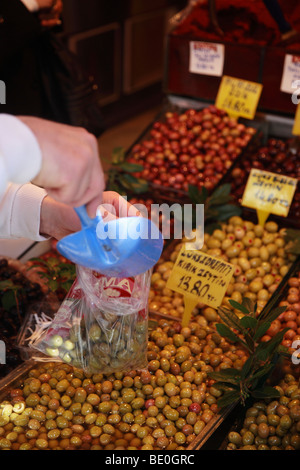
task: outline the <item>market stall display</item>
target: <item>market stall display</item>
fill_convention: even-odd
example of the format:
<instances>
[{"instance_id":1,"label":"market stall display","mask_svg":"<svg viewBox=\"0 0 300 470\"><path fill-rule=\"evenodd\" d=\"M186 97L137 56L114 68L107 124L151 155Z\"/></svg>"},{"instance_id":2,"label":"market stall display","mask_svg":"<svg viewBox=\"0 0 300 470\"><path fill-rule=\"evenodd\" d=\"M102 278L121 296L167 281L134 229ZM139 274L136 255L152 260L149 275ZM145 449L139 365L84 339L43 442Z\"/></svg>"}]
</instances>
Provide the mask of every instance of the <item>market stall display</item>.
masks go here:
<instances>
[{"instance_id":1,"label":"market stall display","mask_svg":"<svg viewBox=\"0 0 300 470\"><path fill-rule=\"evenodd\" d=\"M232 188L232 195L239 204L244 192L250 170L253 168L264 170L281 175L289 176L300 180L300 169L299 160L300 158L298 145L296 139L292 139L285 140L277 138L269 138L267 144L258 149L258 151L240 160L239 165L235 167L228 178ZM298 227L300 214L300 193L299 190L295 194L288 216L290 223Z\"/></svg>"},{"instance_id":2,"label":"market stall display","mask_svg":"<svg viewBox=\"0 0 300 470\"><path fill-rule=\"evenodd\" d=\"M4 342L6 351L6 364L1 365L0 370L0 377L3 377L16 366L22 362L19 353L16 342L16 338L21 327L30 304L41 301L44 297L44 293L39 283L34 279L30 280L30 276L27 275L26 270L22 263L15 260L2 257L0 261L0 340Z\"/></svg>"},{"instance_id":3,"label":"market stall display","mask_svg":"<svg viewBox=\"0 0 300 470\"><path fill-rule=\"evenodd\" d=\"M222 225L221 229L216 229L211 235L206 233L204 237L204 244L201 251L229 262L235 266L235 271L222 303L227 306L230 298L240 303L243 296L256 300L260 311L264 307L287 273L295 256L285 252L284 228L280 228L275 222L267 222L264 228L256 223L235 216ZM165 287L182 244L180 241L166 254L166 258L162 258L156 266L152 275L149 310L181 318L184 311L184 303L183 296ZM205 314L215 318L217 312L210 307L200 306ZM193 315L197 315L198 308L196 308Z\"/></svg>"},{"instance_id":4,"label":"market stall display","mask_svg":"<svg viewBox=\"0 0 300 470\"><path fill-rule=\"evenodd\" d=\"M300 339L299 332L300 313L299 292L300 280L299 263L296 263L294 271L286 280L284 285L277 295L278 297L277 303L279 307L286 307L286 309L277 319L273 321L263 337L262 340L267 341L273 337L277 332L281 331L285 328L289 329L285 334L282 344L290 350L292 355L292 350L297 348L299 337ZM294 349L292 345L296 345Z\"/></svg>"},{"instance_id":5,"label":"market stall display","mask_svg":"<svg viewBox=\"0 0 300 470\"><path fill-rule=\"evenodd\" d=\"M231 430L227 436L227 440L226 450L300 450L299 421L300 412L299 403L299 378L290 373L285 375L275 386L281 395L279 400L268 401L262 400L256 401L247 410L241 426L236 426L235 430Z\"/></svg>"},{"instance_id":6,"label":"market stall display","mask_svg":"<svg viewBox=\"0 0 300 470\"><path fill-rule=\"evenodd\" d=\"M299 364L300 324L300 174L300 116L286 84L293 78L300 78L299 5L294 0L289 7L278 1L293 33L288 44L266 6L268 2L257 0L246 2L221 0L217 3L194 1L187 2L187 8L174 18L166 41L165 86L166 95L159 113L126 152L122 146L114 149L107 175L107 189L120 192L160 229L165 238L162 256L152 269L135 277L120 279L78 267L59 254L54 242L50 251L25 263L9 258L0 258L0 345L5 344L6 364L0 364L0 450L99 450L194 451L209 448L227 450L300 450ZM173 284L179 253L185 257L193 235L195 252L208 263L226 264L231 277L219 284L226 292L216 307L200 296L202 276L211 277L209 270L196 271L197 267L188 260L186 265L200 284L185 282L185 293ZM292 187L291 198L279 202L290 210L286 218L277 214L274 193L265 192L272 202L261 217L261 206L241 207L251 168L295 179L284 182ZM217 100L220 82L224 76L231 77L221 101ZM194 216L197 204L204 206L204 228ZM192 230L177 238L178 221ZM179 212L162 212L162 206L179 206ZM293 65L292 76L286 74L286 58ZM184 210L185 203L193 208L188 217ZM248 105L254 96L258 102L253 107ZM213 283L205 280L207 293Z\"/></svg>"},{"instance_id":7,"label":"market stall display","mask_svg":"<svg viewBox=\"0 0 300 470\"><path fill-rule=\"evenodd\" d=\"M282 88L282 80L284 73L285 61L288 54L294 62L293 57L299 57L300 49L299 18L299 6L296 1L286 2L279 2L279 7L294 33L286 42L282 40L280 30L263 1L257 0L246 2L239 0L218 0L215 4L220 28L215 28L210 20L208 4L214 1L204 2L191 0L183 14L175 17L172 27L167 39L165 93L200 99L209 103L214 103L222 75L227 75L264 84L258 109L263 112L269 113L294 115L295 106L291 99L293 91L290 87ZM194 51L202 48L202 59L195 68L191 65Z\"/></svg>"},{"instance_id":8,"label":"market stall display","mask_svg":"<svg viewBox=\"0 0 300 470\"><path fill-rule=\"evenodd\" d=\"M218 335L213 325L200 315L188 328L181 328L180 323L160 320L150 332L147 358L149 362L148 369L130 371L128 374L120 372L106 376L102 374L86 374L81 370L66 364L56 364L51 363L31 365L26 373L7 382L4 393L0 393L0 448L13 449L105 449L182 450L191 445L200 433L205 434L205 428L219 411L216 402L220 394L208 377L209 370L218 370L232 365L239 369L247 358L243 350L232 345Z\"/></svg>"},{"instance_id":9,"label":"market stall display","mask_svg":"<svg viewBox=\"0 0 300 470\"><path fill-rule=\"evenodd\" d=\"M154 122L150 129L128 152L127 159L129 163L142 165L143 170L135 175L147 181L154 189L159 188L163 192L176 194L174 199L183 198L187 195L189 185L196 185L200 190L203 186L210 191L215 188L243 151L249 151L259 138L259 134L255 128L249 124L238 123L236 119L230 118L226 113L213 106L210 106L199 110L195 109L166 111L164 116Z\"/></svg>"}]
</instances>

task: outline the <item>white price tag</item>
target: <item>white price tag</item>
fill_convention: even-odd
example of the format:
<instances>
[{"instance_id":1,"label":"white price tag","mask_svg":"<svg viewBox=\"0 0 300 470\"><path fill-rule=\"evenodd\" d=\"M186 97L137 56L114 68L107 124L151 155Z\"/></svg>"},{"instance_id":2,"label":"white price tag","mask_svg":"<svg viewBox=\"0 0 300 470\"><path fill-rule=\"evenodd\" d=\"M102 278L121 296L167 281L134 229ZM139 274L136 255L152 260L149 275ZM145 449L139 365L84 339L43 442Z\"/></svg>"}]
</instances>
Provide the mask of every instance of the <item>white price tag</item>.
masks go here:
<instances>
[{"instance_id":1,"label":"white price tag","mask_svg":"<svg viewBox=\"0 0 300 470\"><path fill-rule=\"evenodd\" d=\"M296 81L300 81L300 56L293 55L289 54L286 54L284 64L281 84L280 89L283 92L291 94L295 93L295 85L293 85Z\"/></svg>"},{"instance_id":2,"label":"white price tag","mask_svg":"<svg viewBox=\"0 0 300 470\"><path fill-rule=\"evenodd\" d=\"M205 42L195 41L190 41L190 48L189 72L212 76L222 76L223 72L225 52L225 48L223 44Z\"/></svg>"}]
</instances>

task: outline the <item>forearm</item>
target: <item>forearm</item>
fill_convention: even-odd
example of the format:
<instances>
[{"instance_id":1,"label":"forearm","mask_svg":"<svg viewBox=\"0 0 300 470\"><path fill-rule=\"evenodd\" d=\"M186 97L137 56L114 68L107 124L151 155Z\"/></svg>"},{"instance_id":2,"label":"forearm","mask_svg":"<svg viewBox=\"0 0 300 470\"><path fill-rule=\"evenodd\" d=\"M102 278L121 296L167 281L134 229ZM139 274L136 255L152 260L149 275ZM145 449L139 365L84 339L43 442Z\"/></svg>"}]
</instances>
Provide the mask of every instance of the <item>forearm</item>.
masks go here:
<instances>
[{"instance_id":1,"label":"forearm","mask_svg":"<svg viewBox=\"0 0 300 470\"><path fill-rule=\"evenodd\" d=\"M43 241L47 237L40 235L40 230L41 210L43 201L47 194L45 190L29 183L27 184L21 185L10 183L7 187L5 193L0 202L0 238L5 239L27 238L34 241Z\"/></svg>"},{"instance_id":2,"label":"forearm","mask_svg":"<svg viewBox=\"0 0 300 470\"><path fill-rule=\"evenodd\" d=\"M5 191L6 187L9 182L20 184L26 183L30 181L39 173L42 162L42 154L37 140L32 131L16 117L4 114L0 114L0 198Z\"/></svg>"},{"instance_id":3,"label":"forearm","mask_svg":"<svg viewBox=\"0 0 300 470\"><path fill-rule=\"evenodd\" d=\"M29 11L34 12L39 10L39 5L37 1L35 0L21 0L21 1L26 7Z\"/></svg>"}]
</instances>

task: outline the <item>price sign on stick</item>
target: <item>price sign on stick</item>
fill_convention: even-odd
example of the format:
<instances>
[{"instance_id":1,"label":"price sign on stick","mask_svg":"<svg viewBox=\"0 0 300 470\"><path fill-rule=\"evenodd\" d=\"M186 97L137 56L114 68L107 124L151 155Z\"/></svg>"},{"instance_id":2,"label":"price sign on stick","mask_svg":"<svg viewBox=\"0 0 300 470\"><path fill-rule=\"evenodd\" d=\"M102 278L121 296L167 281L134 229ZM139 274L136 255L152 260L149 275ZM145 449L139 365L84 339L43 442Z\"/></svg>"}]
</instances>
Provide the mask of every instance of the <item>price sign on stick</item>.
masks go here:
<instances>
[{"instance_id":1,"label":"price sign on stick","mask_svg":"<svg viewBox=\"0 0 300 470\"><path fill-rule=\"evenodd\" d=\"M252 169L249 176L242 199L242 205L251 208L256 209L258 217L259 224L263 226L270 214L279 215L285 217L288 215L289 210L297 185L298 179L290 177L256 169Z\"/></svg>"},{"instance_id":2,"label":"price sign on stick","mask_svg":"<svg viewBox=\"0 0 300 470\"><path fill-rule=\"evenodd\" d=\"M292 134L296 136L300 136L300 104L298 104L295 115L294 124L292 131Z\"/></svg>"},{"instance_id":3,"label":"price sign on stick","mask_svg":"<svg viewBox=\"0 0 300 470\"><path fill-rule=\"evenodd\" d=\"M185 310L182 322L182 326L187 326L189 322L192 312L198 303L203 303L214 308L220 306L231 278L234 272L234 266L224 261L197 250L186 250L183 246L178 256L166 286L168 288L184 295Z\"/></svg>"},{"instance_id":4,"label":"price sign on stick","mask_svg":"<svg viewBox=\"0 0 300 470\"><path fill-rule=\"evenodd\" d=\"M216 107L225 111L231 116L236 118L241 117L248 119L252 119L255 117L256 111L261 94L263 85L258 83L223 75L215 102Z\"/></svg>"}]
</instances>

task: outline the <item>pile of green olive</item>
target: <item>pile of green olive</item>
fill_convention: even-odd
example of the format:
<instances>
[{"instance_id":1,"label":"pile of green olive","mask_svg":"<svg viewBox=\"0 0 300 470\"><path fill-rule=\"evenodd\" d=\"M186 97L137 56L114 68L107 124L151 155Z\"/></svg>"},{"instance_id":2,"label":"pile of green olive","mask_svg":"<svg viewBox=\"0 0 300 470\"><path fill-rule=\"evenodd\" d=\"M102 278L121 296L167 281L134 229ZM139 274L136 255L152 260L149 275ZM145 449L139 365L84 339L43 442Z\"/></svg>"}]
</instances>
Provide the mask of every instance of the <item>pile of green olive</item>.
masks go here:
<instances>
[{"instance_id":1,"label":"pile of green olive","mask_svg":"<svg viewBox=\"0 0 300 470\"><path fill-rule=\"evenodd\" d=\"M204 237L204 244L200 251L224 260L234 265L234 273L222 303L222 304L230 308L229 299L241 302L243 297L247 297L258 303L258 311L262 310L286 274L295 257L285 251L286 244L284 238L285 229L280 229L274 221L267 222L264 227L245 220L236 216L229 219L228 223L222 225L222 229L217 229L210 235L206 233ZM183 242L179 242L174 248L168 259L161 259L156 266L152 275L149 302L150 311L177 317L181 317L184 311L184 300L182 294L174 292L166 287L167 282ZM192 314L197 315L200 308L205 316L207 311L210 318L216 316L211 309L207 310L200 302Z\"/></svg>"},{"instance_id":2,"label":"pile of green olive","mask_svg":"<svg viewBox=\"0 0 300 470\"><path fill-rule=\"evenodd\" d=\"M83 369L90 373L95 373L100 372L105 374L109 374L118 371L125 371L145 367L147 364L146 356L148 336L148 329L147 318L138 312L125 315L119 315L98 310L93 316L93 320L91 323L82 316L78 325L76 316L74 324L70 329L56 330L50 330L51 334L46 337L39 346L50 357L60 358L65 362L75 367Z\"/></svg>"},{"instance_id":3,"label":"pile of green olive","mask_svg":"<svg viewBox=\"0 0 300 470\"><path fill-rule=\"evenodd\" d=\"M0 449L24 450L31 449L70 450L74 449L91 450L164 450L184 450L202 432L218 411L217 400L222 393L208 376L209 371L234 367L240 370L247 358L243 350L229 343L217 333L203 316L199 316L186 327L182 327L180 323L162 319L150 333L147 354L148 368L126 372L118 372L108 375L87 373L66 363L43 363L30 370L19 387L10 390L6 399L0 405Z\"/></svg>"},{"instance_id":4,"label":"pile of green olive","mask_svg":"<svg viewBox=\"0 0 300 470\"><path fill-rule=\"evenodd\" d=\"M239 432L231 431L228 435L228 441L227 450L234 450L238 449L245 450L300 450L300 391L299 382L292 374L287 374L281 382L275 388L280 392L280 398L276 400L260 401L253 404L247 411L242 428Z\"/></svg>"}]
</instances>

